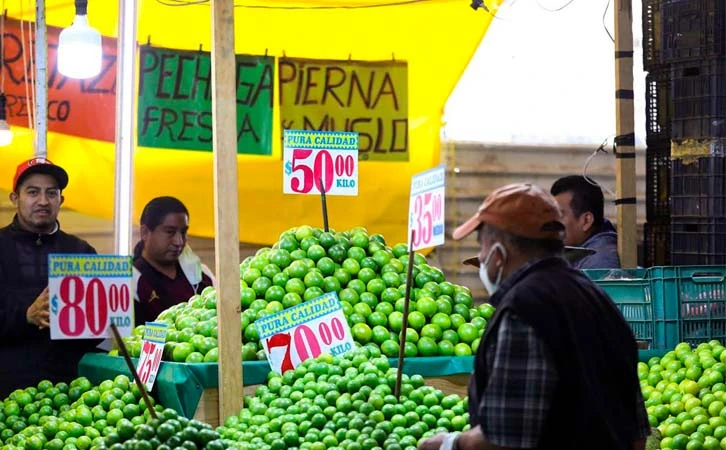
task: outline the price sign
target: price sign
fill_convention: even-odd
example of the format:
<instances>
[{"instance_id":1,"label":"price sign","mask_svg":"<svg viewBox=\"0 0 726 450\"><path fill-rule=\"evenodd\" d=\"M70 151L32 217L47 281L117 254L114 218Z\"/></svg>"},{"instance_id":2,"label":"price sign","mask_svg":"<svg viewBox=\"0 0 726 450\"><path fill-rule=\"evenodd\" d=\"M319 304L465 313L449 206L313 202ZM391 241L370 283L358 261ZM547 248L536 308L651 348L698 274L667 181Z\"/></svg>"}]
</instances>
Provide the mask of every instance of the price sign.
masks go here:
<instances>
[{"instance_id":1,"label":"price sign","mask_svg":"<svg viewBox=\"0 0 726 450\"><path fill-rule=\"evenodd\" d=\"M122 336L129 336L133 329L133 298L131 290L132 278L132 262L130 256L70 254L50 254L49 261L50 332L52 339L77 339L104 338L112 336L109 327L114 322Z\"/></svg>"},{"instance_id":2,"label":"price sign","mask_svg":"<svg viewBox=\"0 0 726 450\"><path fill-rule=\"evenodd\" d=\"M164 347L168 328L167 324L151 322L146 322L141 353L136 370L142 383L144 383L147 391L151 391L156 378L163 354Z\"/></svg>"},{"instance_id":3,"label":"price sign","mask_svg":"<svg viewBox=\"0 0 726 450\"><path fill-rule=\"evenodd\" d=\"M283 192L287 194L320 194L322 188L327 195L358 196L358 155L359 137L357 132L335 132L284 130L283 181Z\"/></svg>"},{"instance_id":4,"label":"price sign","mask_svg":"<svg viewBox=\"0 0 726 450\"><path fill-rule=\"evenodd\" d=\"M340 355L354 348L354 342L336 292L331 292L272 315L263 317L254 322L272 370L281 373L294 368L302 362L310 358L316 358L325 352L334 356Z\"/></svg>"},{"instance_id":5,"label":"price sign","mask_svg":"<svg viewBox=\"0 0 726 450\"><path fill-rule=\"evenodd\" d=\"M445 178L445 167L438 167L413 176L411 186L409 206L409 221L408 234L409 238L408 247L413 251L434 246L443 245L445 238L444 234Z\"/></svg>"}]
</instances>

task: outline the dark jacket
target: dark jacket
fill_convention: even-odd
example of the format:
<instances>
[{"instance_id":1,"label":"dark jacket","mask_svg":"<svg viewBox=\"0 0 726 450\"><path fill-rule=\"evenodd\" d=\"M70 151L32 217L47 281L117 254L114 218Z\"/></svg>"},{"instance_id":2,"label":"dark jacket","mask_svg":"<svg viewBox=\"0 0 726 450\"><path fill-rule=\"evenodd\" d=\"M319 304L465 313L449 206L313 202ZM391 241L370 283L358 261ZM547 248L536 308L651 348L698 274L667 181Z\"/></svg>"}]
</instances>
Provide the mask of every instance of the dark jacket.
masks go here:
<instances>
[{"instance_id":1,"label":"dark jacket","mask_svg":"<svg viewBox=\"0 0 726 450\"><path fill-rule=\"evenodd\" d=\"M136 295L135 308L135 322L137 326L156 319L162 312L177 304L185 302L196 294L200 294L204 288L214 285L212 281L202 270L201 281L193 286L177 262L177 278L172 279L158 271L147 262L141 255L134 260L134 267L139 275L135 279L135 291Z\"/></svg>"},{"instance_id":2,"label":"dark jacket","mask_svg":"<svg viewBox=\"0 0 726 450\"><path fill-rule=\"evenodd\" d=\"M27 309L48 285L48 255L52 253L97 253L87 242L59 230L51 234L36 234L21 229L16 217L10 225L0 229L0 362L0 400L16 389L33 386L43 379L48 379L54 382L69 381L76 377L78 363L83 354L94 349L99 340L63 340L51 341L49 329L39 330L37 326L28 324L26 315Z\"/></svg>"},{"instance_id":3,"label":"dark jacket","mask_svg":"<svg viewBox=\"0 0 726 450\"><path fill-rule=\"evenodd\" d=\"M645 415L636 368L638 361L637 346L632 332L617 307L608 296L581 272L571 268L561 258L547 258L525 266L506 280L490 300L497 309L483 337L476 356L474 374L470 386L470 410L472 426L478 425L479 394L488 388L489 370L487 366L487 351L497 351L488 345L489 339L496 339L501 316L509 310L532 327L543 341L554 361L558 376L558 382L537 449L560 449L623 450L631 448L631 443L648 430L648 423L637 424Z\"/></svg>"},{"instance_id":4,"label":"dark jacket","mask_svg":"<svg viewBox=\"0 0 726 450\"><path fill-rule=\"evenodd\" d=\"M606 219L596 232L581 246L585 248L594 250L597 252L572 263L575 269L615 269L621 267L618 253L617 242L617 233L611 222Z\"/></svg>"}]
</instances>

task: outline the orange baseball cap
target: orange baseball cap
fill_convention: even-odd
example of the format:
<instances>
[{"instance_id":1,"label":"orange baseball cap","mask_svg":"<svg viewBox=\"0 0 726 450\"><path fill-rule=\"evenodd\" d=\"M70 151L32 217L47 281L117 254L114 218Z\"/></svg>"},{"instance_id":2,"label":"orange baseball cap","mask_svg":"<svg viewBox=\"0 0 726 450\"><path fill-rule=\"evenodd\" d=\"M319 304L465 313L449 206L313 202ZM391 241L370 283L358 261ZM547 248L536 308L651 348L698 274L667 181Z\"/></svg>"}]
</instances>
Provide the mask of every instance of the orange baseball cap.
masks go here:
<instances>
[{"instance_id":1,"label":"orange baseball cap","mask_svg":"<svg viewBox=\"0 0 726 450\"><path fill-rule=\"evenodd\" d=\"M562 221L562 213L557 203L552 195L538 186L530 184L512 184L497 189L487 197L474 215L452 233L452 239L459 240L465 238L485 223L518 237L533 239L541 239L564 240L565 232L565 227Z\"/></svg>"},{"instance_id":2,"label":"orange baseball cap","mask_svg":"<svg viewBox=\"0 0 726 450\"><path fill-rule=\"evenodd\" d=\"M56 179L58 183L58 187L62 190L68 185L69 178L67 172L62 168L54 164L48 159L41 157L36 157L24 162L17 166L13 182L13 189L17 191L17 187L25 176L37 173L46 174L51 176Z\"/></svg>"}]
</instances>

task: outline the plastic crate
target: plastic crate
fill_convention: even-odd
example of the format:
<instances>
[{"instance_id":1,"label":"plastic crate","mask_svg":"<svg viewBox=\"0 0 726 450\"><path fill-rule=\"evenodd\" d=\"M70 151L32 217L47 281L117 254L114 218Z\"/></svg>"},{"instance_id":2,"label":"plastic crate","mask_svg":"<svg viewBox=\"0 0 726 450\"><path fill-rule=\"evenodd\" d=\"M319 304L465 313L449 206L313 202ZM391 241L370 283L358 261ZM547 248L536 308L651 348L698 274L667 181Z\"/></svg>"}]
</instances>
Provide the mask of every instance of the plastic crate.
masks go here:
<instances>
[{"instance_id":1,"label":"plastic crate","mask_svg":"<svg viewBox=\"0 0 726 450\"><path fill-rule=\"evenodd\" d=\"M670 196L671 170L671 150L670 141L666 139L664 140L648 140L646 152L646 214L647 220L666 218L671 215Z\"/></svg>"},{"instance_id":2,"label":"plastic crate","mask_svg":"<svg viewBox=\"0 0 726 450\"><path fill-rule=\"evenodd\" d=\"M643 35L643 65L645 70L650 71L661 66L662 38L662 30L661 19L662 21L661 6L664 0L643 0L642 5Z\"/></svg>"},{"instance_id":3,"label":"plastic crate","mask_svg":"<svg viewBox=\"0 0 726 450\"><path fill-rule=\"evenodd\" d=\"M671 87L671 72L668 68L649 73L646 77L646 140L671 140L671 119L673 110L670 91Z\"/></svg>"},{"instance_id":4,"label":"plastic crate","mask_svg":"<svg viewBox=\"0 0 726 450\"><path fill-rule=\"evenodd\" d=\"M726 340L726 266L671 266L667 267L654 267L648 270L647 278L650 282L652 296L657 299L654 314L659 317L658 304L666 307L665 313L667 317L674 312L672 306L676 308L679 320L679 342L687 342L694 345L714 339ZM668 347L672 348L677 342L672 342Z\"/></svg>"},{"instance_id":5,"label":"plastic crate","mask_svg":"<svg viewBox=\"0 0 726 450\"><path fill-rule=\"evenodd\" d=\"M617 306L632 329L637 341L647 342L647 349L664 349L678 342L678 317L674 314L670 320L664 320L665 315L655 310L651 289L646 270L642 269L623 270L619 269L611 270L584 270L583 272L605 291Z\"/></svg>"},{"instance_id":6,"label":"plastic crate","mask_svg":"<svg viewBox=\"0 0 726 450\"><path fill-rule=\"evenodd\" d=\"M673 106L671 118L671 139L699 139L722 138L726 137L726 59L720 58L673 65L671 69L671 95Z\"/></svg>"},{"instance_id":7,"label":"plastic crate","mask_svg":"<svg viewBox=\"0 0 726 450\"><path fill-rule=\"evenodd\" d=\"M687 342L694 345L714 339L726 340L726 266L658 266L647 269L627 270L584 270L586 274L608 294L620 309L633 330L637 340L649 342L649 350L671 349L680 342Z\"/></svg>"},{"instance_id":8,"label":"plastic crate","mask_svg":"<svg viewBox=\"0 0 726 450\"><path fill-rule=\"evenodd\" d=\"M661 63L669 64L722 56L726 55L726 3L722 0L667 0L660 5L662 33L661 54Z\"/></svg>"},{"instance_id":9,"label":"plastic crate","mask_svg":"<svg viewBox=\"0 0 726 450\"><path fill-rule=\"evenodd\" d=\"M672 221L671 242L671 263L675 265L720 264L726 264L726 218L680 218L674 217Z\"/></svg>"},{"instance_id":10,"label":"plastic crate","mask_svg":"<svg viewBox=\"0 0 726 450\"><path fill-rule=\"evenodd\" d=\"M665 218L649 221L644 224L644 236L645 258L645 264L647 267L669 265L671 253L670 249L671 239L671 227L670 218Z\"/></svg>"},{"instance_id":11,"label":"plastic crate","mask_svg":"<svg viewBox=\"0 0 726 450\"><path fill-rule=\"evenodd\" d=\"M671 171L671 207L673 217L716 218L726 218L726 157L716 156L707 156L695 159L673 160Z\"/></svg>"}]
</instances>

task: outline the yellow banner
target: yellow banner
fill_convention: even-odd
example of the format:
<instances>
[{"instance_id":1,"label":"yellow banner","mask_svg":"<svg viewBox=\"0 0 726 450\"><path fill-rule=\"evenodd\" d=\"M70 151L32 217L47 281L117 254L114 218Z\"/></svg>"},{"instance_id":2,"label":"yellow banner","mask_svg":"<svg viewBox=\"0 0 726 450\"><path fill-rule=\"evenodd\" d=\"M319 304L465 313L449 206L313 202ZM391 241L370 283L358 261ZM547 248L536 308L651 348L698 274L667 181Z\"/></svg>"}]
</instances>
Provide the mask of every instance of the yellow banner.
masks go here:
<instances>
[{"instance_id":1,"label":"yellow banner","mask_svg":"<svg viewBox=\"0 0 726 450\"><path fill-rule=\"evenodd\" d=\"M409 161L408 130L408 67L406 63L393 61L381 62L333 61L281 58L279 63L280 109L282 129L358 132L360 137L359 159L363 161Z\"/></svg>"}]
</instances>

